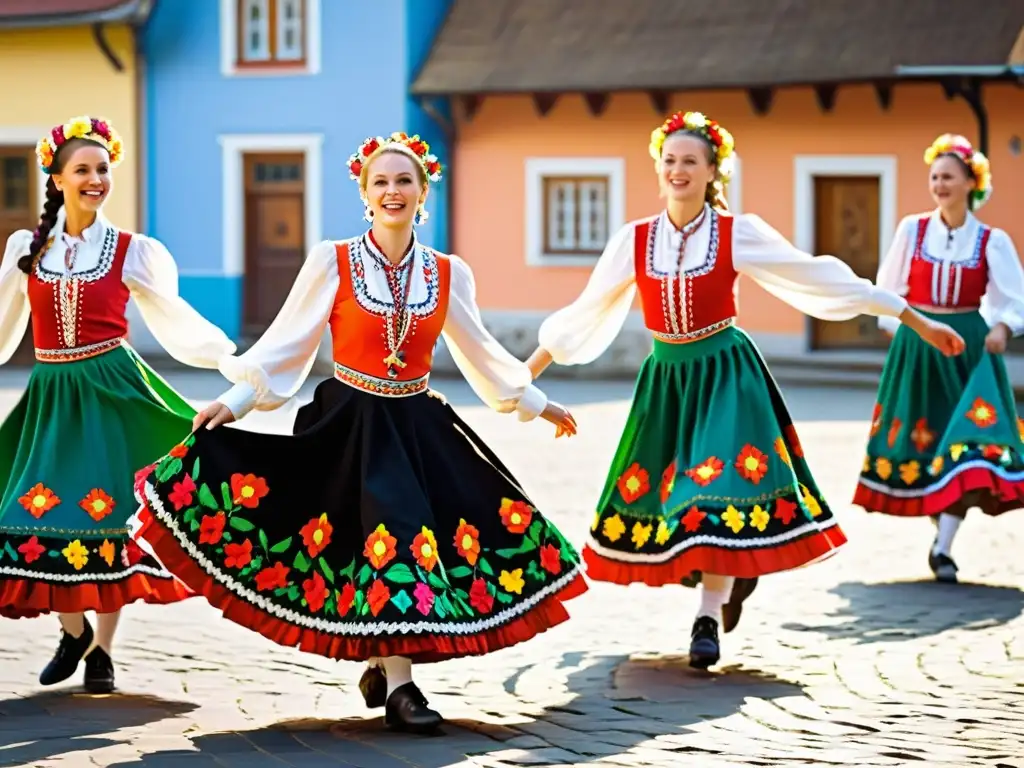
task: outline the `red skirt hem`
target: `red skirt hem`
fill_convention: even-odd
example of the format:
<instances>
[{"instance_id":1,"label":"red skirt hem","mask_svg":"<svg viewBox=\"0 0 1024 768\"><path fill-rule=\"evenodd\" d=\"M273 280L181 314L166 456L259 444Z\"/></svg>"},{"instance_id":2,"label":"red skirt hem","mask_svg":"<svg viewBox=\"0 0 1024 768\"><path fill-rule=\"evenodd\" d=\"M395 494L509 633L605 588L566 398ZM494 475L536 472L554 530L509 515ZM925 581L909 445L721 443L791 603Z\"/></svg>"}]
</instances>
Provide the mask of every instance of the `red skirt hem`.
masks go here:
<instances>
[{"instance_id":1,"label":"red skirt hem","mask_svg":"<svg viewBox=\"0 0 1024 768\"><path fill-rule=\"evenodd\" d=\"M1024 481L1007 481L988 468L976 467L964 471L955 476L944 487L925 495L911 498L894 496L867 486L859 481L852 502L869 512L902 517L930 517L949 511L963 511L968 507L979 506L988 514L997 515L1011 510L1024 508ZM978 499L964 500L968 494L988 496L979 503Z\"/></svg>"},{"instance_id":2,"label":"red skirt hem","mask_svg":"<svg viewBox=\"0 0 1024 768\"><path fill-rule=\"evenodd\" d=\"M720 547L700 546L689 549L673 559L663 563L634 563L617 560L598 553L588 543L583 550L583 558L587 566L587 576L592 580L626 585L640 583L656 587L680 583L696 571L740 578L754 578L797 568L823 559L832 554L848 540L837 524L807 537L772 548L753 551L743 550L728 550Z\"/></svg>"},{"instance_id":3,"label":"red skirt hem","mask_svg":"<svg viewBox=\"0 0 1024 768\"><path fill-rule=\"evenodd\" d=\"M137 516L141 525L134 537L145 541L165 567L197 594L202 596L226 618L269 639L280 645L338 660L364 661L370 658L396 655L408 657L417 663L431 663L459 657L484 655L525 641L567 620L569 616L563 602L583 594L589 587L581 572L557 592L548 596L527 613L503 626L466 636L432 634L428 635L366 637L342 636L298 626L257 609L211 578L182 548L172 532L151 513L145 502Z\"/></svg>"},{"instance_id":4,"label":"red skirt hem","mask_svg":"<svg viewBox=\"0 0 1024 768\"><path fill-rule=\"evenodd\" d=\"M0 616L7 618L32 618L49 613L76 613L90 611L101 613L113 613L129 604L140 601L152 604L172 604L193 596L184 586L172 578L163 579L155 578L146 574L136 573L116 582L94 582L70 585L55 585L38 580L20 578L0 580Z\"/></svg>"}]
</instances>

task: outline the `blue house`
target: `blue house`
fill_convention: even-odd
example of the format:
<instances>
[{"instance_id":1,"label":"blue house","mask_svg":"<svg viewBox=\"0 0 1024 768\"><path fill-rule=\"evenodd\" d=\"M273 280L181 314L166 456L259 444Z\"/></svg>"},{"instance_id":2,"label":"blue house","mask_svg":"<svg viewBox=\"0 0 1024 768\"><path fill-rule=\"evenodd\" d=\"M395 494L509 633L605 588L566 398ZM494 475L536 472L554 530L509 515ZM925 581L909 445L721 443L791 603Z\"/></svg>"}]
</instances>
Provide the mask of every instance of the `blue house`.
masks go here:
<instances>
[{"instance_id":1,"label":"blue house","mask_svg":"<svg viewBox=\"0 0 1024 768\"><path fill-rule=\"evenodd\" d=\"M445 127L408 96L409 86L446 14L450 0L375 0L371 4L326 0L167 0L157 3L141 37L146 66L143 100L144 174L144 231L164 241L179 265L181 295L234 338L244 343L264 331L280 308L307 252L320 240L354 236L366 226L356 184L349 179L345 161L365 137L400 130L420 134L445 163L448 155ZM430 218L420 229L421 238L442 251L448 247L444 181L431 192ZM145 338L134 341L143 348L153 343Z\"/></svg>"}]
</instances>

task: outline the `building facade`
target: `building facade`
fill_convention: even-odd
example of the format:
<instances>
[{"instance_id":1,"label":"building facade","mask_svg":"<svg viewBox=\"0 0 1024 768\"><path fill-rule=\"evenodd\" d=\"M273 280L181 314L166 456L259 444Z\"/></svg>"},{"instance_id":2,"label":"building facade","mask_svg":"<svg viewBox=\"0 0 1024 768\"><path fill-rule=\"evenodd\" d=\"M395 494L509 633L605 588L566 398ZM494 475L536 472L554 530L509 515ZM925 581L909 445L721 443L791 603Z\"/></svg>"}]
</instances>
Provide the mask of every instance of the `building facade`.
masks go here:
<instances>
[{"instance_id":1,"label":"building facade","mask_svg":"<svg viewBox=\"0 0 1024 768\"><path fill-rule=\"evenodd\" d=\"M985 149L992 161L996 193L981 213L984 222L1003 228L1024 248L1024 222L1017 213L1024 195L1021 142L1024 96L1019 77L1024 71L1024 13L1018 3L982 10L974 4L915 1L885 8L845 0L829 5L828 15L810 1L803 17L788 3L720 2L711 16L699 9L705 4L601 3L560 11L542 0L517 0L493 5L486 13L469 0L456 1L412 90L424 104L446 103L454 110L457 140L450 186L454 250L473 264L485 319L500 339L522 357L532 351L541 319L578 296L609 235L625 222L660 210L654 166L646 150L651 130L676 109L704 111L730 129L737 140L738 168L729 196L733 211L757 213L804 251L839 255L860 275L872 278L902 216L931 208L923 150L942 132L960 132ZM740 321L770 357L795 359L879 351L887 344L871 317L833 324L809 319L743 278L740 290ZM634 371L650 346L638 311L634 312L618 341L591 372Z\"/></svg>"},{"instance_id":2,"label":"building facade","mask_svg":"<svg viewBox=\"0 0 1024 768\"><path fill-rule=\"evenodd\" d=\"M136 31L149 12L149 2L103 0L8 0L0 5L0 243L17 229L35 229L45 194L45 177L38 168L34 152L37 141L51 128L75 116L84 114L107 117L123 136L127 149L126 159L117 170L115 188L105 212L114 224L133 230L139 225L141 160L139 156L141 67L136 44ZM28 337L11 363L28 364L34 360Z\"/></svg>"},{"instance_id":3,"label":"building facade","mask_svg":"<svg viewBox=\"0 0 1024 768\"><path fill-rule=\"evenodd\" d=\"M409 96L409 84L447 10L448 0L381 0L365 4L321 0L176 0L157 4L145 28L146 221L144 230L162 240L175 256L180 272L180 292L203 314L244 345L264 331L279 310L307 252L320 240L350 237L366 226L356 184L349 179L345 160L365 137L400 130L419 133L443 156L446 138L440 125ZM422 231L423 237L443 248L447 230L442 193Z\"/></svg>"}]
</instances>

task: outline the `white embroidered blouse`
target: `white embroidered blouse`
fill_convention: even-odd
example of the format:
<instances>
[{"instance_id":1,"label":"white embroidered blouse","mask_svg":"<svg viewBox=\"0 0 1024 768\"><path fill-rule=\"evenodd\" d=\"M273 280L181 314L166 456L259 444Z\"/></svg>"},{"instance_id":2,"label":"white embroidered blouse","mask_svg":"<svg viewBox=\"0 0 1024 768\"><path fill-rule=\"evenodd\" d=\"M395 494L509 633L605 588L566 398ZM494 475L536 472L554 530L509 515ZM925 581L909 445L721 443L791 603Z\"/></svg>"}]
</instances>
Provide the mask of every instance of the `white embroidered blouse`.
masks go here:
<instances>
[{"instance_id":1,"label":"white embroidered blouse","mask_svg":"<svg viewBox=\"0 0 1024 768\"><path fill-rule=\"evenodd\" d=\"M177 360L187 365L200 368L215 368L236 351L235 345L219 328L208 321L178 295L178 269L168 250L157 239L133 233L124 261L122 277L146 324L158 342ZM18 259L27 254L32 238L30 230L18 230L8 239L0 267L0 364L7 362L21 343L30 314L27 290L28 276L17 267ZM93 224L84 230L80 239L65 234L65 210L61 209L51 233L54 242L40 260L41 266L52 272L63 273L66 244L78 243L78 254L72 274L77 275L92 271L100 264L107 229L117 229L100 213Z\"/></svg>"},{"instance_id":2,"label":"white embroidered blouse","mask_svg":"<svg viewBox=\"0 0 1024 768\"><path fill-rule=\"evenodd\" d=\"M980 312L990 327L1000 322L1004 322L1015 336L1024 334L1024 269L1012 240L1003 229L992 228L986 247L986 257L989 271L986 292L982 299ZM957 264L972 261L983 224L969 212L963 226L950 231L937 209L931 215L922 247L931 260L939 262L939 295L946 295ZM902 296L908 293L908 277L916 243L918 222L922 214L904 217L898 226L891 246L879 266L877 284ZM900 321L894 317L881 317L879 327L892 333L899 327Z\"/></svg>"},{"instance_id":3,"label":"white embroidered blouse","mask_svg":"<svg viewBox=\"0 0 1024 768\"><path fill-rule=\"evenodd\" d=\"M833 256L814 256L799 250L759 217L749 214L735 215L732 228L732 254L734 268L783 301L806 314L825 320L842 321L863 314L898 317L907 307L905 299L856 275L848 265ZM633 221L618 230L608 242L580 296L573 303L549 316L540 327L539 344L560 365L586 364L597 358L608 348L621 329L634 301L636 290L634 271L634 235L638 222ZM652 262L646 266L651 276L693 271L712 260L712 218L709 207L688 240L680 263L677 258L683 235L670 221L665 211L660 216Z\"/></svg>"},{"instance_id":4,"label":"white embroidered blouse","mask_svg":"<svg viewBox=\"0 0 1024 768\"><path fill-rule=\"evenodd\" d=\"M335 242L323 241L311 250L279 314L261 338L246 353L230 359L220 370L235 385L218 399L239 419L251 409L272 410L281 406L299 390L311 370L321 339L329 323L340 282ZM501 346L485 327L475 300L475 283L471 269L462 259L451 255L450 297L442 334L456 365L481 400L500 413L517 412L521 421L533 420L543 412L548 402L546 395L533 384L529 368ZM375 269L370 249L376 248L365 236L349 240L350 257L362 260L363 279L352 283L360 304L382 308L394 305L384 272ZM405 259L417 259L411 271L412 281L408 300L410 308L438 304L435 286L429 286L422 266L430 251L416 242Z\"/></svg>"}]
</instances>

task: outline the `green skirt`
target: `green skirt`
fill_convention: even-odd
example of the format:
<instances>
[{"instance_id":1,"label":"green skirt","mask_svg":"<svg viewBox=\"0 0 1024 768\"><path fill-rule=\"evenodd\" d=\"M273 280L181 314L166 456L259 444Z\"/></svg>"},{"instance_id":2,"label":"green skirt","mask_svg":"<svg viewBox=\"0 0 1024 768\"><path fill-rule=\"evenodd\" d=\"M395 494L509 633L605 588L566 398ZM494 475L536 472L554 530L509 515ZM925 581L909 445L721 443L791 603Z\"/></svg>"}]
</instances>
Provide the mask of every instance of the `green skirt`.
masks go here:
<instances>
[{"instance_id":1,"label":"green skirt","mask_svg":"<svg viewBox=\"0 0 1024 768\"><path fill-rule=\"evenodd\" d=\"M952 314L925 314L954 328L966 340L966 352L956 357L947 358L902 325L894 336L881 377L866 454L853 502L870 512L901 516L928 516L948 512L960 515L975 506L992 515L1024 506L1024 446L1021 441L1021 427L1003 357L986 353L984 341L989 329L979 312Z\"/></svg>"},{"instance_id":2,"label":"green skirt","mask_svg":"<svg viewBox=\"0 0 1024 768\"><path fill-rule=\"evenodd\" d=\"M740 329L731 328L689 344L654 343L654 350L642 366L627 423L603 490L584 554L590 578L623 584L641 582L651 585L695 584L703 573L752 578L805 565L835 551L846 539L815 484L784 400L752 340Z\"/></svg>"},{"instance_id":3,"label":"green skirt","mask_svg":"<svg viewBox=\"0 0 1024 768\"><path fill-rule=\"evenodd\" d=\"M128 537L125 522L134 512L134 470L155 460L190 433L194 410L125 344L95 357L73 362L35 364L23 396L0 428L0 616L25 617L50 612L115 611L134 600L170 604L191 594Z\"/></svg>"}]
</instances>

